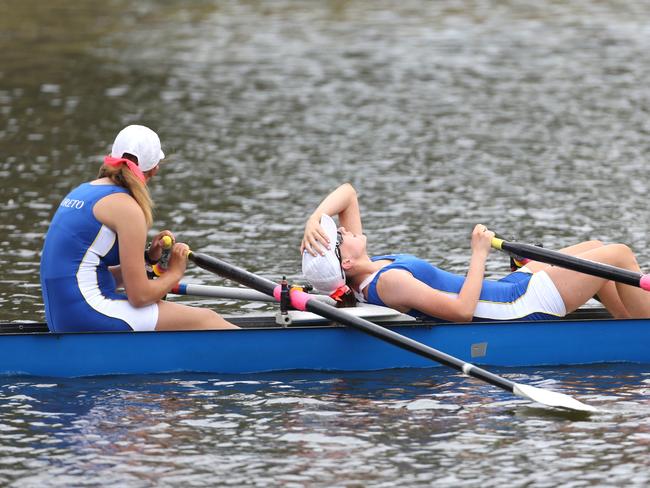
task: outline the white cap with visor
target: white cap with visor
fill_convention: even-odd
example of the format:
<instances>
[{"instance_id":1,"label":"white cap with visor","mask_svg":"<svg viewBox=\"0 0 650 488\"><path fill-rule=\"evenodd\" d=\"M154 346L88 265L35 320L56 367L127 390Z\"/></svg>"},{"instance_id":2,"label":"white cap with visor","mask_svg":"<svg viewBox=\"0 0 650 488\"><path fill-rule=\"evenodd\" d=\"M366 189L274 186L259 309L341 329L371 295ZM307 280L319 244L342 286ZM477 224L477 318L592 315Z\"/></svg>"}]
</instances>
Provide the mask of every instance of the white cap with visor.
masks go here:
<instances>
[{"instance_id":1,"label":"white cap with visor","mask_svg":"<svg viewBox=\"0 0 650 488\"><path fill-rule=\"evenodd\" d=\"M306 249L303 253L302 260L302 271L305 278L317 291L329 295L346 286L344 272L341 266L341 262L335 251L335 247L337 240L337 226L333 219L327 215L323 215L319 221L324 230L329 240L330 248L325 250L323 255L319 254L315 256L311 255Z\"/></svg>"},{"instance_id":2,"label":"white cap with visor","mask_svg":"<svg viewBox=\"0 0 650 488\"><path fill-rule=\"evenodd\" d=\"M140 125L129 125L120 131L116 137L112 147L111 156L115 158L122 158L124 153L132 154L138 158L138 166L142 172L146 172L157 166L161 159L165 157L161 147L160 139L156 133L147 127Z\"/></svg>"}]
</instances>

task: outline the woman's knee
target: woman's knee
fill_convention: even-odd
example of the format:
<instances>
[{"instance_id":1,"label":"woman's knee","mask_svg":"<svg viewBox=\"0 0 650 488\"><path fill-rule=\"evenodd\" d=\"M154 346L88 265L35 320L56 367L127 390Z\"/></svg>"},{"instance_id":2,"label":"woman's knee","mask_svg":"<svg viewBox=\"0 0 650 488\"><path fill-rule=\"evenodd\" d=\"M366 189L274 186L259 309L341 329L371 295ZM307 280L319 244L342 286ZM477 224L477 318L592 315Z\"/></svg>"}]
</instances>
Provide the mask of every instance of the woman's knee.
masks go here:
<instances>
[{"instance_id":1,"label":"woman's knee","mask_svg":"<svg viewBox=\"0 0 650 488\"><path fill-rule=\"evenodd\" d=\"M620 243L616 243L614 244L610 244L604 247L614 257L615 261L619 263L620 266L630 266L636 267L638 266L635 255L631 248L628 245Z\"/></svg>"},{"instance_id":2,"label":"woman's knee","mask_svg":"<svg viewBox=\"0 0 650 488\"><path fill-rule=\"evenodd\" d=\"M625 253L632 253L632 252L631 248L627 245L622 243L614 243L604 246L610 249L618 251L616 252Z\"/></svg>"},{"instance_id":3,"label":"woman's knee","mask_svg":"<svg viewBox=\"0 0 650 488\"><path fill-rule=\"evenodd\" d=\"M633 252L631 248L627 245L622 243L612 243L614 244L609 244L604 247L609 250L615 254L619 256L631 257L635 257Z\"/></svg>"}]
</instances>

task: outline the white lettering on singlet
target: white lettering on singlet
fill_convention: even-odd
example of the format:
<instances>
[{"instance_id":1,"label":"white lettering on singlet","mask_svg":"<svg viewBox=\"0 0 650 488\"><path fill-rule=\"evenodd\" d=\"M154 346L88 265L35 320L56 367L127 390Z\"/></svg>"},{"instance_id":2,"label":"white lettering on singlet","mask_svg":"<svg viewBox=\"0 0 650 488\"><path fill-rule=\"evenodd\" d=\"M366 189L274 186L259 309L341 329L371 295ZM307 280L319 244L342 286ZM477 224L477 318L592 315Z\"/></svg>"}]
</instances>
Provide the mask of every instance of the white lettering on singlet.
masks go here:
<instances>
[{"instance_id":1,"label":"white lettering on singlet","mask_svg":"<svg viewBox=\"0 0 650 488\"><path fill-rule=\"evenodd\" d=\"M81 200L65 198L61 203L60 206L63 207L69 208L80 209L84 206L85 202L85 201Z\"/></svg>"}]
</instances>

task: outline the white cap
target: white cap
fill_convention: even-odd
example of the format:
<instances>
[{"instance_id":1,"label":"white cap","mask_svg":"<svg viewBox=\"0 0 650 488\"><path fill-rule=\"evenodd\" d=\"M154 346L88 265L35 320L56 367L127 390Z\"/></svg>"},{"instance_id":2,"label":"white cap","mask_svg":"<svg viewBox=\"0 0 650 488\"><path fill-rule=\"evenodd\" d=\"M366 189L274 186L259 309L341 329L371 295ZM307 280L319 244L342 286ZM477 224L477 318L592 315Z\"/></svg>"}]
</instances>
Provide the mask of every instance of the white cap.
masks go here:
<instances>
[{"instance_id":1,"label":"white cap","mask_svg":"<svg viewBox=\"0 0 650 488\"><path fill-rule=\"evenodd\" d=\"M334 251L337 238L337 227L333 219L327 215L322 215L320 222L330 242L330 248L325 250L325 255L312 256L309 252L305 250L302 257L302 272L307 281L317 290L328 295L330 295L345 284L345 277L342 269L341 264Z\"/></svg>"},{"instance_id":2,"label":"white cap","mask_svg":"<svg viewBox=\"0 0 650 488\"><path fill-rule=\"evenodd\" d=\"M156 133L147 127L140 125L129 125L120 131L116 137L112 147L111 156L117 158L122 158L124 153L132 154L138 158L138 166L144 173L158 165L159 161L165 157L161 147L160 139Z\"/></svg>"}]
</instances>

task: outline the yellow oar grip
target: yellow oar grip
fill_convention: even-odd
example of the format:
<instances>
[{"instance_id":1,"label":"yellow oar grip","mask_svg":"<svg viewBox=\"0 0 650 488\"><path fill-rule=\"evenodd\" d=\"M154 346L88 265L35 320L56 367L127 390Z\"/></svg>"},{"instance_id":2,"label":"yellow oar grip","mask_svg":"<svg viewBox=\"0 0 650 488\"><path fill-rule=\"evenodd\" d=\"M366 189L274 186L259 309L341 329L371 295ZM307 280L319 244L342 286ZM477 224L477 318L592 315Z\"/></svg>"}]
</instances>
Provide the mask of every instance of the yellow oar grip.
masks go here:
<instances>
[{"instance_id":1,"label":"yellow oar grip","mask_svg":"<svg viewBox=\"0 0 650 488\"><path fill-rule=\"evenodd\" d=\"M501 251L504 240L496 237L493 237L491 243L492 248L499 250Z\"/></svg>"},{"instance_id":2,"label":"yellow oar grip","mask_svg":"<svg viewBox=\"0 0 650 488\"><path fill-rule=\"evenodd\" d=\"M161 242L164 249L168 249L171 248L172 244L172 240L170 236L166 235L162 237Z\"/></svg>"}]
</instances>

